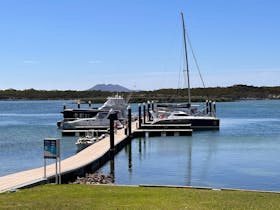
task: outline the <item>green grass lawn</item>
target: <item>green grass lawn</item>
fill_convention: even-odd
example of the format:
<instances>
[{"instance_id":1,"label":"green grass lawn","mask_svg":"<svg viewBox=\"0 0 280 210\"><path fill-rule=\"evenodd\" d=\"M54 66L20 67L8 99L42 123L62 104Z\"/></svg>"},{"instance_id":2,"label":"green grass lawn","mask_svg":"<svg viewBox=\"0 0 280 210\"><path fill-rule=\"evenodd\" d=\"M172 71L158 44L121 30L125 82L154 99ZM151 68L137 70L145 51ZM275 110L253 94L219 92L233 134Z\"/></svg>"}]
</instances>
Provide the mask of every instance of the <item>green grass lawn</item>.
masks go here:
<instances>
[{"instance_id":1,"label":"green grass lawn","mask_svg":"<svg viewBox=\"0 0 280 210\"><path fill-rule=\"evenodd\" d=\"M193 209L197 210L202 209L280 209L280 194L272 193L247 192L241 191L222 191L204 190L183 188L137 187L105 186L91 185L44 185L11 193L0 194L0 209Z\"/></svg>"}]
</instances>

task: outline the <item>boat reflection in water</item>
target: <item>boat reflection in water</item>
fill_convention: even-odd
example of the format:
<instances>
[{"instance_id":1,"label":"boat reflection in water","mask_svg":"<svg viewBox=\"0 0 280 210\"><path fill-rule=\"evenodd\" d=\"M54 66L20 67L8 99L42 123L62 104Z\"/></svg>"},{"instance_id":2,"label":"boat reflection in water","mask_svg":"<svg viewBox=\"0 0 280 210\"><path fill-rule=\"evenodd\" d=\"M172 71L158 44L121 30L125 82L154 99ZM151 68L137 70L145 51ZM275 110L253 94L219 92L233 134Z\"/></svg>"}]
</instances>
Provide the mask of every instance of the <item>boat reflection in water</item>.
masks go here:
<instances>
[{"instance_id":1,"label":"boat reflection in water","mask_svg":"<svg viewBox=\"0 0 280 210\"><path fill-rule=\"evenodd\" d=\"M192 137L153 137L151 138L140 138L134 139L128 144L111 160L99 170L103 173L114 173L115 183L117 184L140 185L138 184L181 185L188 186L192 185Z\"/></svg>"}]
</instances>

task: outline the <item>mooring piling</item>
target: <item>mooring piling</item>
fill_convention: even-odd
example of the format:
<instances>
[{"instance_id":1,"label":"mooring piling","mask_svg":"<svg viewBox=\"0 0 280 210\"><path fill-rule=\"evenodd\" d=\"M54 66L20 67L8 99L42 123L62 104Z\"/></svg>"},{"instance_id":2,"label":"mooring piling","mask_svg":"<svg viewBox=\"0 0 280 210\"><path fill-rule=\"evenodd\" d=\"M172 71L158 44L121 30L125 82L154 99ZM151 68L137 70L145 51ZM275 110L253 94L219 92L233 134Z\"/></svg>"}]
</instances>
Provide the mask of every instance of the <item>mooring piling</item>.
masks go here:
<instances>
[{"instance_id":1,"label":"mooring piling","mask_svg":"<svg viewBox=\"0 0 280 210\"><path fill-rule=\"evenodd\" d=\"M111 157L114 156L115 143L114 142L114 124L115 120L117 120L118 119L117 114L116 112L111 112L108 117L108 118L110 121L110 155Z\"/></svg>"},{"instance_id":2,"label":"mooring piling","mask_svg":"<svg viewBox=\"0 0 280 210\"><path fill-rule=\"evenodd\" d=\"M148 121L151 121L151 112L150 114L151 104L149 100L147 103L147 105L148 117Z\"/></svg>"},{"instance_id":3,"label":"mooring piling","mask_svg":"<svg viewBox=\"0 0 280 210\"><path fill-rule=\"evenodd\" d=\"M216 114L216 102L214 100L213 105L213 112L215 116Z\"/></svg>"},{"instance_id":4,"label":"mooring piling","mask_svg":"<svg viewBox=\"0 0 280 210\"><path fill-rule=\"evenodd\" d=\"M128 136L130 137L132 133L132 131L131 126L132 128L131 119L131 108L129 104L128 109Z\"/></svg>"},{"instance_id":5,"label":"mooring piling","mask_svg":"<svg viewBox=\"0 0 280 210\"><path fill-rule=\"evenodd\" d=\"M138 128L141 128L142 119L141 112L141 104L138 104L138 124L139 122Z\"/></svg>"},{"instance_id":6,"label":"mooring piling","mask_svg":"<svg viewBox=\"0 0 280 210\"><path fill-rule=\"evenodd\" d=\"M146 124L146 105L147 104L143 103L143 123Z\"/></svg>"}]
</instances>

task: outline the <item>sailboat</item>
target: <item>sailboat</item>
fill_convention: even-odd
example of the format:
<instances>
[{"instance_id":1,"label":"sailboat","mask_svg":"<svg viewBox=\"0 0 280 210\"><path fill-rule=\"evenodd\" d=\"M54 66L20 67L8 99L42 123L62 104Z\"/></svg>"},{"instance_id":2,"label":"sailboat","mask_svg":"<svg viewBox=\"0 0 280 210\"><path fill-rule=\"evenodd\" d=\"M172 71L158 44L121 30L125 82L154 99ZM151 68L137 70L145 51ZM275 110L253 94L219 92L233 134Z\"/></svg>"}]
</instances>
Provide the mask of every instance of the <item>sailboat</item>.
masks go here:
<instances>
[{"instance_id":1,"label":"sailboat","mask_svg":"<svg viewBox=\"0 0 280 210\"><path fill-rule=\"evenodd\" d=\"M197 105L191 104L191 97L190 84L189 71L188 58L187 47L186 32L183 13L181 13L182 25L183 30L184 46L185 57L186 67L186 75L188 87L187 88L188 95L188 99L187 103L181 104L183 103L177 104L158 104L155 111L150 111L153 118L152 124L191 124L192 129L219 129L220 121L216 116L216 102L206 101L205 106L201 108Z\"/></svg>"}]
</instances>

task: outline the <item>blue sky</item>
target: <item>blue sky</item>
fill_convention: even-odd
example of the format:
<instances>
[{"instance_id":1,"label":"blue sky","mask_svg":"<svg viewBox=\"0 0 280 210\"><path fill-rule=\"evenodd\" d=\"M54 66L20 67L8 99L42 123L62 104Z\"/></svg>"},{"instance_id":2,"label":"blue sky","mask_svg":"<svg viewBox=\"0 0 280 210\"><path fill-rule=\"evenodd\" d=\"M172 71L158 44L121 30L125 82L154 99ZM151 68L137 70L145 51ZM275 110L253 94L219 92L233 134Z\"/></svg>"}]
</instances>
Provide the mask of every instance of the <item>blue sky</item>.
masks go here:
<instances>
[{"instance_id":1,"label":"blue sky","mask_svg":"<svg viewBox=\"0 0 280 210\"><path fill-rule=\"evenodd\" d=\"M38 89L72 89L83 90L99 83L107 83L119 84L132 89L140 89L149 90L163 88L174 88L181 87L183 64L183 45L180 12L184 13L188 33L204 79L207 86L227 86L237 84L245 84L259 86L280 86L280 1L276 0L180 0L137 0L133 1L85 0L48 0L42 1L36 0L0 0L0 89L14 88L19 89L33 88ZM202 87L193 59L189 54L190 61L191 87Z\"/></svg>"}]
</instances>

